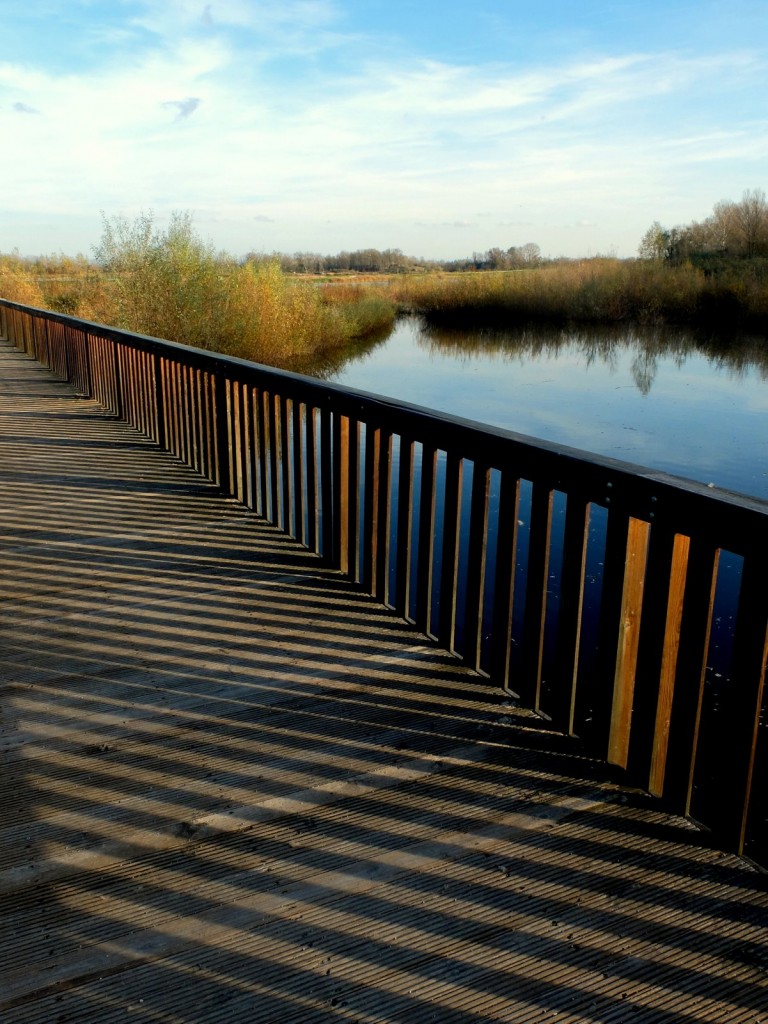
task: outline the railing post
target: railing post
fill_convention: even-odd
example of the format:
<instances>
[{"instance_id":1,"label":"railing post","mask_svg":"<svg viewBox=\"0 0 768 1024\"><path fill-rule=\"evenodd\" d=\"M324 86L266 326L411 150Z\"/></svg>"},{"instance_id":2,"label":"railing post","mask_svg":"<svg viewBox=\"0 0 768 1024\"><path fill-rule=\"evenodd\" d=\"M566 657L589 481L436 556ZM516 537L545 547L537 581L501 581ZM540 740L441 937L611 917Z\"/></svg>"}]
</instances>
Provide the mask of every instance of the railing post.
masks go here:
<instances>
[{"instance_id":1,"label":"railing post","mask_svg":"<svg viewBox=\"0 0 768 1024\"><path fill-rule=\"evenodd\" d=\"M230 456L229 425L226 378L221 371L217 371L215 375L214 395L215 409L215 431L217 466L217 481L219 489L226 495L230 495L232 484L230 469Z\"/></svg>"},{"instance_id":2,"label":"railing post","mask_svg":"<svg viewBox=\"0 0 768 1024\"><path fill-rule=\"evenodd\" d=\"M162 361L159 353L155 352L153 356L153 372L156 414L156 440L159 446L164 449L166 448L166 437L165 408L163 390Z\"/></svg>"},{"instance_id":3,"label":"railing post","mask_svg":"<svg viewBox=\"0 0 768 1024\"><path fill-rule=\"evenodd\" d=\"M124 403L122 385L122 375L119 354L119 347L118 343L113 341L113 371L115 386L115 411L117 418L122 420L124 417Z\"/></svg>"},{"instance_id":4,"label":"railing post","mask_svg":"<svg viewBox=\"0 0 768 1024\"><path fill-rule=\"evenodd\" d=\"M83 343L83 369L84 373L83 388L83 397L88 398L93 398L92 375L89 336L87 331L82 331Z\"/></svg>"}]
</instances>

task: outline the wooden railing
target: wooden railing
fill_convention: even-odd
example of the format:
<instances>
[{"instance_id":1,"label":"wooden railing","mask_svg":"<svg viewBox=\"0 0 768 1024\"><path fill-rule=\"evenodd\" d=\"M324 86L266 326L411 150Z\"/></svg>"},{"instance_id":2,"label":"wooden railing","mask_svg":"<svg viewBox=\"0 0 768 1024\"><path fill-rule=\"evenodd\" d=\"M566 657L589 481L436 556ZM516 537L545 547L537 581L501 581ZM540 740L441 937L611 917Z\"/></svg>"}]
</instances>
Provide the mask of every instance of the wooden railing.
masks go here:
<instances>
[{"instance_id":1,"label":"wooden railing","mask_svg":"<svg viewBox=\"0 0 768 1024\"><path fill-rule=\"evenodd\" d=\"M287 533L541 716L558 730L581 737L589 751L628 771L630 779L711 830L714 841L768 867L768 729L764 693L768 632L768 504L615 461L309 378L0 300L0 328L10 341Z\"/></svg>"}]
</instances>

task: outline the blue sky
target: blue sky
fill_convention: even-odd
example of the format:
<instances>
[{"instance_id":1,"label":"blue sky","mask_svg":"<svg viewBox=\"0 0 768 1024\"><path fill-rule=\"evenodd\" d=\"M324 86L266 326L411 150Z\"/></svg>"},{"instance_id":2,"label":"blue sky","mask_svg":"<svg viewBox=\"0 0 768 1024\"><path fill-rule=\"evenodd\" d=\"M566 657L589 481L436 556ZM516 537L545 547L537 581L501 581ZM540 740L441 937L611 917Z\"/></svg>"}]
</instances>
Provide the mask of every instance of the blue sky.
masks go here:
<instances>
[{"instance_id":1,"label":"blue sky","mask_svg":"<svg viewBox=\"0 0 768 1024\"><path fill-rule=\"evenodd\" d=\"M653 219L671 225L705 217L718 199L739 199L746 188L768 187L768 5L765 0L608 2L404 0L66 0L0 0L0 251L89 253L101 234L101 217L153 210L160 225L172 210L192 211L199 233L230 253L399 247L409 254L448 258L534 241L549 255L632 254Z\"/></svg>"}]
</instances>

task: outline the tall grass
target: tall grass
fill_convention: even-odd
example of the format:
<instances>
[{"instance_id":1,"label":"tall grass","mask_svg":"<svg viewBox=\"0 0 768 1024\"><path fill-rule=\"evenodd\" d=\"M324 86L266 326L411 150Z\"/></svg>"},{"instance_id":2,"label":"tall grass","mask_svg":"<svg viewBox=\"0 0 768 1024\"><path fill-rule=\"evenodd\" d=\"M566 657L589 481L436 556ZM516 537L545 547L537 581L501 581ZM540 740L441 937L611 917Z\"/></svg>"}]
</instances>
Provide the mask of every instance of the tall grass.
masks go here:
<instances>
[{"instance_id":1,"label":"tall grass","mask_svg":"<svg viewBox=\"0 0 768 1024\"><path fill-rule=\"evenodd\" d=\"M544 320L562 323L610 323L631 322L653 324L668 322L684 323L715 319L754 324L768 321L768 288L766 282L735 273L730 277L709 277L701 270L690 266L672 267L653 261L622 261L615 259L595 259L519 271L432 275L393 281L393 292L404 305L435 323L471 324L505 324Z\"/></svg>"},{"instance_id":2,"label":"tall grass","mask_svg":"<svg viewBox=\"0 0 768 1024\"><path fill-rule=\"evenodd\" d=\"M227 254L217 251L194 232L190 214L174 213L166 230L157 229L150 213L131 221L123 218L105 219L102 240L95 250L97 265L66 266L67 273L50 273L49 260L37 278L15 266L6 286L0 276L0 295L134 331L288 368L306 364L311 356L341 347L391 324L396 314L396 305L376 294L376 289L362 287L341 291L286 277L275 258L240 264Z\"/></svg>"}]
</instances>

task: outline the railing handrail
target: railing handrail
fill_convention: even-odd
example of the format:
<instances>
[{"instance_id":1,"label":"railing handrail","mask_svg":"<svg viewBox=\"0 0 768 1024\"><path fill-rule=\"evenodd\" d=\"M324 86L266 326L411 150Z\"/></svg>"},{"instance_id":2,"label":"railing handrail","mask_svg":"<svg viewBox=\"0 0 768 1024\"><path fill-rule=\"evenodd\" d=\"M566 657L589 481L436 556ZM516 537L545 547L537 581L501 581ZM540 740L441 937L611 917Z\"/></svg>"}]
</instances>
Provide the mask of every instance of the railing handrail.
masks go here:
<instances>
[{"instance_id":1,"label":"railing handrail","mask_svg":"<svg viewBox=\"0 0 768 1024\"><path fill-rule=\"evenodd\" d=\"M678 811L704 821L724 844L768 866L768 797L760 766L768 761L768 712L765 683L768 654L768 502L576 449L302 375L0 299L0 326L12 341L309 548L374 596L565 732L581 736L591 751L630 772L633 779Z\"/></svg>"}]
</instances>

